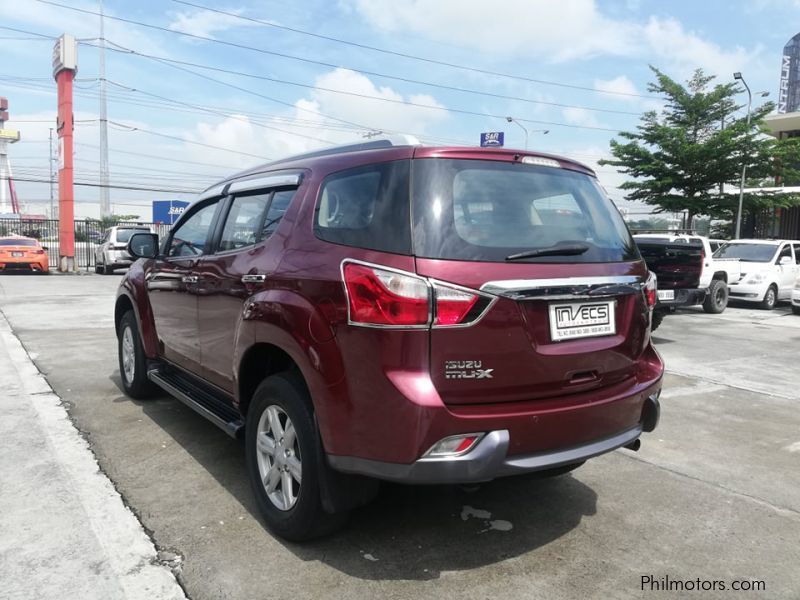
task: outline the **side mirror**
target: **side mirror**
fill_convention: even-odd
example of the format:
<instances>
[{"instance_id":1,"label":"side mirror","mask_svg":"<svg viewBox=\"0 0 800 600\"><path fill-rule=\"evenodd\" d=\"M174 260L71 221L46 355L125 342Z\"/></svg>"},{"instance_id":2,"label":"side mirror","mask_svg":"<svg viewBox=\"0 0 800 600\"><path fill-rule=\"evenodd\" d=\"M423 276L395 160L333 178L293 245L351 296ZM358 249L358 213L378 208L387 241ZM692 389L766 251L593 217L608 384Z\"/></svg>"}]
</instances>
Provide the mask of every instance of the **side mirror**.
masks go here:
<instances>
[{"instance_id":1,"label":"side mirror","mask_svg":"<svg viewBox=\"0 0 800 600\"><path fill-rule=\"evenodd\" d=\"M157 256L159 247L159 239L157 234L147 233L136 233L131 236L127 245L127 251L132 257L139 258L154 258Z\"/></svg>"},{"instance_id":2,"label":"side mirror","mask_svg":"<svg viewBox=\"0 0 800 600\"><path fill-rule=\"evenodd\" d=\"M782 256L779 260L779 265L783 266L793 264L793 261L794 262L790 256Z\"/></svg>"}]
</instances>

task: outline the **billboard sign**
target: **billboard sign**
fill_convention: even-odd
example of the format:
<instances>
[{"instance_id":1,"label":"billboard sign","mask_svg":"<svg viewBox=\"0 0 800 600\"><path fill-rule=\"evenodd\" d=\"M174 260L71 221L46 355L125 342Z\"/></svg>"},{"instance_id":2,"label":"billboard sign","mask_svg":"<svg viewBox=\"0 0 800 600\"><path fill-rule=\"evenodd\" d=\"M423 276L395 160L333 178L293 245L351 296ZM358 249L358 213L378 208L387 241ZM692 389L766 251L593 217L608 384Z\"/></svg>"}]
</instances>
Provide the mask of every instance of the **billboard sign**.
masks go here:
<instances>
[{"instance_id":1,"label":"billboard sign","mask_svg":"<svg viewBox=\"0 0 800 600\"><path fill-rule=\"evenodd\" d=\"M480 147L500 147L504 146L504 132L485 132L480 134Z\"/></svg>"},{"instance_id":2,"label":"billboard sign","mask_svg":"<svg viewBox=\"0 0 800 600\"><path fill-rule=\"evenodd\" d=\"M74 36L68 34L64 34L57 39L53 49L52 64L54 77L61 71L66 70L77 71L77 42Z\"/></svg>"},{"instance_id":3,"label":"billboard sign","mask_svg":"<svg viewBox=\"0 0 800 600\"><path fill-rule=\"evenodd\" d=\"M185 209L189 206L189 202L176 200L157 200L152 202L152 222L172 225L183 213Z\"/></svg>"}]
</instances>

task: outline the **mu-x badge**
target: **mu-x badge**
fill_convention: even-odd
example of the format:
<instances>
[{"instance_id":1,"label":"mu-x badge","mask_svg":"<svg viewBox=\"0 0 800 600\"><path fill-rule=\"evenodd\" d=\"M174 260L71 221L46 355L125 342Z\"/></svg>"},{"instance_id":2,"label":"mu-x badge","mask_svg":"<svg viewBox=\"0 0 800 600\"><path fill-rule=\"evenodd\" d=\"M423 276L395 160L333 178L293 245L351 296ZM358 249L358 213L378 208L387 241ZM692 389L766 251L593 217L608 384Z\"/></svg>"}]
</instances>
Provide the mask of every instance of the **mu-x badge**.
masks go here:
<instances>
[{"instance_id":1,"label":"mu-x badge","mask_svg":"<svg viewBox=\"0 0 800 600\"><path fill-rule=\"evenodd\" d=\"M493 368L486 369L482 368L482 361L478 360L451 360L445 362L445 375L446 379L488 379L493 378Z\"/></svg>"}]
</instances>

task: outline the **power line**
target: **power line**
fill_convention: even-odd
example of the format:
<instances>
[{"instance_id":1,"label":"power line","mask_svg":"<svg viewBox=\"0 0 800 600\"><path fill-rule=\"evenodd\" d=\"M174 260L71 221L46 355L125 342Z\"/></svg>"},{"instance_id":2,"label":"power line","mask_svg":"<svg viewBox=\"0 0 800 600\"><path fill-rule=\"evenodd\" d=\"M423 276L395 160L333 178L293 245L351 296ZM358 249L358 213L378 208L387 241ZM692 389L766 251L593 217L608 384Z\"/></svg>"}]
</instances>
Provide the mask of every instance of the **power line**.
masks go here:
<instances>
[{"instance_id":1,"label":"power line","mask_svg":"<svg viewBox=\"0 0 800 600\"><path fill-rule=\"evenodd\" d=\"M130 49L122 50L109 47L108 50L135 55L165 63L171 63L181 65L187 65L197 68L276 83L346 95L395 104L410 106L418 108L476 116L501 119L505 120L507 115L498 115L442 106L437 106L374 96L298 83L256 74L243 72L186 61L151 55ZM584 125L571 124L551 121L516 118L516 120L521 122L572 128L614 132L618 132L618 129ZM181 69L199 76L216 82L227 87L253 94L274 101L276 101L257 92L200 74L187 69ZM40 2L50 3L49 0L36 0Z\"/></svg>"},{"instance_id":2,"label":"power line","mask_svg":"<svg viewBox=\"0 0 800 600\"><path fill-rule=\"evenodd\" d=\"M352 71L371 76L454 91L525 102L536 104L549 105L565 108L576 108L591 111L622 114L638 116L638 113L593 107L588 107L535 100L462 88L408 78L372 71L350 67L343 67L335 64L268 50L261 48L172 29L121 17L108 15L104 17L173 34L236 48L322 66L329 68L347 68ZM38 2L59 7L78 12L100 16L100 13L61 4L48 0L37 0ZM303 85L291 82L282 82L291 85Z\"/></svg>"},{"instance_id":3,"label":"power line","mask_svg":"<svg viewBox=\"0 0 800 600\"><path fill-rule=\"evenodd\" d=\"M378 47L290 27L258 19L211 7L182 0L173 0L173 2L197 8L270 27L338 43L400 57L472 72L546 85L582 90L597 93L630 97L651 98L651 96L627 92L604 90L577 85L520 76L501 72L493 71L401 52Z\"/></svg>"},{"instance_id":4,"label":"power line","mask_svg":"<svg viewBox=\"0 0 800 600\"><path fill-rule=\"evenodd\" d=\"M96 188L105 187L112 189L117 189L141 191L195 194L201 193L202 189L172 189L145 187L137 186L109 185L105 186L99 183L78 182L74 182L74 186L91 187ZM16 182L43 183L50 184L50 179L20 178L15 176L12 179ZM8 177L0 177L0 181L6 181Z\"/></svg>"}]
</instances>

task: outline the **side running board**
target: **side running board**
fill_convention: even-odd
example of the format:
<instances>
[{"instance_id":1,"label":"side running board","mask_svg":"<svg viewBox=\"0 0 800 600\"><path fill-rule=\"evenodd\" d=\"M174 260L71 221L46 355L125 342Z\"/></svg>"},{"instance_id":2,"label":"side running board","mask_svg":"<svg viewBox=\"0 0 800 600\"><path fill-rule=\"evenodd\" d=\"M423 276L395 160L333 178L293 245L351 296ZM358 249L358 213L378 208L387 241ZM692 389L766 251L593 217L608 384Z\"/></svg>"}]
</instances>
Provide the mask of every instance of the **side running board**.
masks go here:
<instances>
[{"instance_id":1,"label":"side running board","mask_svg":"<svg viewBox=\"0 0 800 600\"><path fill-rule=\"evenodd\" d=\"M195 381L175 370L162 368L156 368L148 371L148 376L150 380L193 410L219 427L235 439L244 426L241 416L232 406Z\"/></svg>"}]
</instances>

